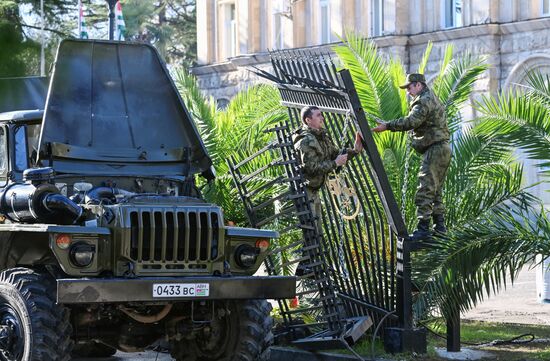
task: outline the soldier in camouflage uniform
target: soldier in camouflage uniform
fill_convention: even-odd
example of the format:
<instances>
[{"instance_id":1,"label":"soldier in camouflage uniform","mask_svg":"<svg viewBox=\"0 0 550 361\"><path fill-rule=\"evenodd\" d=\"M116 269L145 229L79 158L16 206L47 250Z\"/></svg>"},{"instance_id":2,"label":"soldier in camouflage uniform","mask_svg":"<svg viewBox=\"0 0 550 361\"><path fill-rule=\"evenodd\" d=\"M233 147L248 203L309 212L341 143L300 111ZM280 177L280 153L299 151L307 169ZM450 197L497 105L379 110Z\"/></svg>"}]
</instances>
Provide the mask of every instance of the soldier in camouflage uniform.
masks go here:
<instances>
[{"instance_id":1,"label":"soldier in camouflage uniform","mask_svg":"<svg viewBox=\"0 0 550 361\"><path fill-rule=\"evenodd\" d=\"M356 136L354 149L338 149L324 128L324 119L322 114L318 107L314 106L305 106L301 112L301 118L304 126L294 133L292 138L295 149L297 150L302 162L304 174L308 182L306 189L309 199L313 201L313 210L314 214L317 218L316 224L320 233L322 233L322 228L320 220L321 212L321 201L319 195L319 189L324 185L327 175L338 167L345 165L347 161L363 150L362 140L358 132Z\"/></svg>"},{"instance_id":2,"label":"soldier in camouflage uniform","mask_svg":"<svg viewBox=\"0 0 550 361\"><path fill-rule=\"evenodd\" d=\"M308 197L313 203L313 214L316 218L315 222L318 232L322 235L321 213L322 211L319 193L320 188L324 185L327 175L338 167L344 166L346 162L363 150L362 139L357 132L354 149L338 149L324 128L324 118L318 107L314 106L306 106L301 111L301 118L304 125L293 134L292 139L295 149L297 150L303 166L303 171L307 181L306 190ZM295 273L298 277L311 272L305 262L300 262Z\"/></svg>"},{"instance_id":3,"label":"soldier in camouflage uniform","mask_svg":"<svg viewBox=\"0 0 550 361\"><path fill-rule=\"evenodd\" d=\"M379 125L371 130L375 132L381 132L386 130L395 131L413 131L412 146L416 151L422 155L422 163L419 173L419 184L415 199L415 203L417 207L418 226L411 237L412 240L427 240L431 235L429 226L432 216L435 224L434 230L439 233L446 233L444 216L445 210L442 201L442 189L447 171L451 160L451 150L449 144L450 135L447 124L444 106L428 87L423 74L408 74L406 83L400 87L407 90L412 98L409 108L409 114L402 118L386 122L377 120Z\"/></svg>"}]
</instances>

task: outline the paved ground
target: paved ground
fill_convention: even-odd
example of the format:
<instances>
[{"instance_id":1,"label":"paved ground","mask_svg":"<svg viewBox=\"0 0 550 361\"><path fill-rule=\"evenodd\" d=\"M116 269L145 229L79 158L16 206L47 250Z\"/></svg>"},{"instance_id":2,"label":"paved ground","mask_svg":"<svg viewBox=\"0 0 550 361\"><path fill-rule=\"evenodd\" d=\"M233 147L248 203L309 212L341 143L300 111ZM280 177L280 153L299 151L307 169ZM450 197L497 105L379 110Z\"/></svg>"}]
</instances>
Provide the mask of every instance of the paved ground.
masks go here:
<instances>
[{"instance_id":1,"label":"paved ground","mask_svg":"<svg viewBox=\"0 0 550 361\"><path fill-rule=\"evenodd\" d=\"M512 285L508 285L506 289L482 302L474 309L463 315L463 318L475 320L486 321L529 324L550 325L550 304L539 303L537 299L536 282L536 270L525 268L520 273L516 282Z\"/></svg>"}]
</instances>

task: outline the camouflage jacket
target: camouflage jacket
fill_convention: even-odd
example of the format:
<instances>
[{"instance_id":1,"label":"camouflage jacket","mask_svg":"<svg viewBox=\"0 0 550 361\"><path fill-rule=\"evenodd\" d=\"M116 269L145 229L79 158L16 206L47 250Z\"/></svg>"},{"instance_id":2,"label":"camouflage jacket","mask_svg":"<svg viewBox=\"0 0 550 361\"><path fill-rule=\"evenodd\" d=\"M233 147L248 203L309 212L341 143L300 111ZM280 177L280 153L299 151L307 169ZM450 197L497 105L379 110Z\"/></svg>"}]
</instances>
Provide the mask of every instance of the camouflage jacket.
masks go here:
<instances>
[{"instance_id":1,"label":"camouflage jacket","mask_svg":"<svg viewBox=\"0 0 550 361\"><path fill-rule=\"evenodd\" d=\"M348 155L348 161L357 154L353 149L339 149L332 140L325 129L316 130L306 126L303 126L292 135L292 139L294 147L297 151L303 166L304 174L309 183L307 187L317 190L322 187L328 174L337 168L335 161L338 155L345 151Z\"/></svg>"},{"instance_id":2,"label":"camouflage jacket","mask_svg":"<svg viewBox=\"0 0 550 361\"><path fill-rule=\"evenodd\" d=\"M449 140L450 135L447 124L445 109L439 99L427 87L411 101L409 108L409 115L386 123L388 130L393 131L404 131L413 130L412 146L418 153L424 153L432 144L443 141Z\"/></svg>"}]
</instances>

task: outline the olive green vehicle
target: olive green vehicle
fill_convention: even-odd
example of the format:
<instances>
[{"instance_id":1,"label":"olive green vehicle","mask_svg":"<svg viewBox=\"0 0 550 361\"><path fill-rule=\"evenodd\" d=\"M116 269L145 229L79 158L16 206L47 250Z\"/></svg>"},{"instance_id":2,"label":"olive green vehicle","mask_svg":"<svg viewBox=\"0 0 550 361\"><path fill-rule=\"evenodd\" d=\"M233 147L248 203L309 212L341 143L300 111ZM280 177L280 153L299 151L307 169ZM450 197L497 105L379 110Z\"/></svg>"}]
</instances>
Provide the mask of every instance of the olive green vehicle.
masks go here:
<instances>
[{"instance_id":1,"label":"olive green vehicle","mask_svg":"<svg viewBox=\"0 0 550 361\"><path fill-rule=\"evenodd\" d=\"M49 85L40 80L32 86L30 79L2 79L0 86L0 110L0 360L69 360L75 356L109 356L120 350L127 352L141 351L154 344L168 345L175 360L266 360L272 337L269 299L295 297L295 277L254 276L266 255L270 240L279 236L273 231L225 226L222 209L204 201L195 183L197 176L213 180L212 164L197 130L157 52L149 45L117 42L68 40L61 43ZM48 96L40 102L40 86Z\"/></svg>"}]
</instances>

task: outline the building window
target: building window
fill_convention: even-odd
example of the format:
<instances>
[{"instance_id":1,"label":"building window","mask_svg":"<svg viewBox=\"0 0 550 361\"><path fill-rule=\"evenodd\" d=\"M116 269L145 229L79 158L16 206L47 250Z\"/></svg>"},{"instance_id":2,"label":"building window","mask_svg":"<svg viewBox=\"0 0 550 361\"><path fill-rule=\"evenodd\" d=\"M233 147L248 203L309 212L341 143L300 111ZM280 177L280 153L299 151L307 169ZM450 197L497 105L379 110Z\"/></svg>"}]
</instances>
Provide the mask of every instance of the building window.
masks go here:
<instances>
[{"instance_id":1,"label":"building window","mask_svg":"<svg viewBox=\"0 0 550 361\"><path fill-rule=\"evenodd\" d=\"M550 0L542 0L542 15L550 15Z\"/></svg>"},{"instance_id":2,"label":"building window","mask_svg":"<svg viewBox=\"0 0 550 361\"><path fill-rule=\"evenodd\" d=\"M383 35L384 27L384 16L383 4L384 0L372 0L372 36L379 36Z\"/></svg>"},{"instance_id":3,"label":"building window","mask_svg":"<svg viewBox=\"0 0 550 361\"><path fill-rule=\"evenodd\" d=\"M443 0L444 4L442 8L444 13L443 20L444 18L443 24L445 28L449 28L460 27L463 25L462 16L462 0Z\"/></svg>"},{"instance_id":4,"label":"building window","mask_svg":"<svg viewBox=\"0 0 550 361\"><path fill-rule=\"evenodd\" d=\"M235 1L219 1L219 13L220 35L220 40L221 58L227 58L237 56L237 31L236 10Z\"/></svg>"},{"instance_id":5,"label":"building window","mask_svg":"<svg viewBox=\"0 0 550 361\"><path fill-rule=\"evenodd\" d=\"M330 8L330 4L329 0L320 0L320 37L321 35L320 44L326 44L331 42L331 25Z\"/></svg>"}]
</instances>

